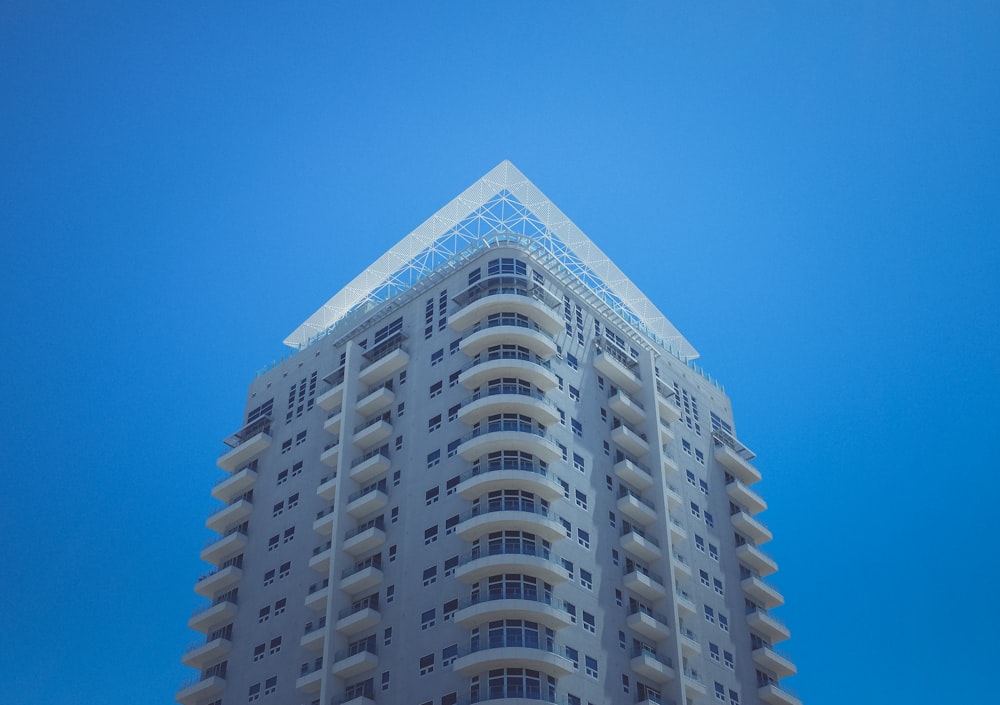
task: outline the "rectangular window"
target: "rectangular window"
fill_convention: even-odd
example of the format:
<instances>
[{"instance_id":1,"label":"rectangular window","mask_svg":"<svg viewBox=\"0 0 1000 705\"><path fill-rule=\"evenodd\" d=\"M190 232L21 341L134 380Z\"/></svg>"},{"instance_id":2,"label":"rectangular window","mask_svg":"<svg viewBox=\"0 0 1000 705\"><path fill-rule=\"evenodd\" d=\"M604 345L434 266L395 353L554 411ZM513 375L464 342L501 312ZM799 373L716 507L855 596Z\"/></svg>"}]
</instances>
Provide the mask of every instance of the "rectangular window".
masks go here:
<instances>
[{"instance_id":1,"label":"rectangular window","mask_svg":"<svg viewBox=\"0 0 1000 705\"><path fill-rule=\"evenodd\" d=\"M425 505L429 506L439 500L439 487L435 486L425 492Z\"/></svg>"},{"instance_id":2,"label":"rectangular window","mask_svg":"<svg viewBox=\"0 0 1000 705\"><path fill-rule=\"evenodd\" d=\"M583 491L575 490L575 497L576 505L581 508L585 510L588 508L588 501L587 496Z\"/></svg>"},{"instance_id":3,"label":"rectangular window","mask_svg":"<svg viewBox=\"0 0 1000 705\"><path fill-rule=\"evenodd\" d=\"M381 689L384 691L390 689L390 671L386 671L381 674Z\"/></svg>"},{"instance_id":4,"label":"rectangular window","mask_svg":"<svg viewBox=\"0 0 1000 705\"><path fill-rule=\"evenodd\" d=\"M440 449L434 451L427 455L427 468L431 468L439 464L440 460Z\"/></svg>"},{"instance_id":5,"label":"rectangular window","mask_svg":"<svg viewBox=\"0 0 1000 705\"><path fill-rule=\"evenodd\" d=\"M446 647L442 650L442 667L446 667L452 664L457 659L458 651L458 644L453 644ZM446 701L454 703L456 702L454 694L450 701L447 696L443 697L441 701L443 705Z\"/></svg>"},{"instance_id":6,"label":"rectangular window","mask_svg":"<svg viewBox=\"0 0 1000 705\"><path fill-rule=\"evenodd\" d=\"M581 422L574 418L571 420L571 424L573 433L579 437L583 438L583 430Z\"/></svg>"},{"instance_id":7,"label":"rectangular window","mask_svg":"<svg viewBox=\"0 0 1000 705\"><path fill-rule=\"evenodd\" d=\"M434 398L442 393L443 387L443 381L437 381L430 386L429 391L429 398L433 399ZM440 419L440 415L438 418Z\"/></svg>"},{"instance_id":8,"label":"rectangular window","mask_svg":"<svg viewBox=\"0 0 1000 705\"><path fill-rule=\"evenodd\" d=\"M461 408L461 404L457 404L448 409L448 420L452 421L456 420L459 412Z\"/></svg>"},{"instance_id":9,"label":"rectangular window","mask_svg":"<svg viewBox=\"0 0 1000 705\"><path fill-rule=\"evenodd\" d=\"M421 618L421 630L426 630L434 626L436 622L436 610L433 608L422 613Z\"/></svg>"},{"instance_id":10,"label":"rectangular window","mask_svg":"<svg viewBox=\"0 0 1000 705\"><path fill-rule=\"evenodd\" d=\"M586 611L582 611L582 616L583 626L584 630L593 634L596 634L596 623L594 615Z\"/></svg>"},{"instance_id":11,"label":"rectangular window","mask_svg":"<svg viewBox=\"0 0 1000 705\"><path fill-rule=\"evenodd\" d=\"M434 654L432 653L419 658L419 674L422 676L432 673L434 669Z\"/></svg>"},{"instance_id":12,"label":"rectangular window","mask_svg":"<svg viewBox=\"0 0 1000 705\"><path fill-rule=\"evenodd\" d=\"M442 617L443 621L450 621L458 608L458 599L453 599L444 603L442 609Z\"/></svg>"},{"instance_id":13,"label":"rectangular window","mask_svg":"<svg viewBox=\"0 0 1000 705\"><path fill-rule=\"evenodd\" d=\"M570 398L576 401L580 401L580 393L579 389L572 385L569 385L568 388Z\"/></svg>"},{"instance_id":14,"label":"rectangular window","mask_svg":"<svg viewBox=\"0 0 1000 705\"><path fill-rule=\"evenodd\" d=\"M585 467L584 458L580 455L574 452L573 456L573 460L574 466L578 471L583 472L585 471Z\"/></svg>"},{"instance_id":15,"label":"rectangular window","mask_svg":"<svg viewBox=\"0 0 1000 705\"><path fill-rule=\"evenodd\" d=\"M583 530L578 528L577 533L578 542L583 548L588 549L590 548L590 541L589 532ZM581 570L581 581L583 578L583 574L585 571Z\"/></svg>"},{"instance_id":16,"label":"rectangular window","mask_svg":"<svg viewBox=\"0 0 1000 705\"><path fill-rule=\"evenodd\" d=\"M437 565L425 569L423 572L423 586L425 587L429 586L433 584L437 581Z\"/></svg>"},{"instance_id":17,"label":"rectangular window","mask_svg":"<svg viewBox=\"0 0 1000 705\"><path fill-rule=\"evenodd\" d=\"M716 545L709 543L709 553L712 559L719 562L719 556L718 549Z\"/></svg>"},{"instance_id":18,"label":"rectangular window","mask_svg":"<svg viewBox=\"0 0 1000 705\"><path fill-rule=\"evenodd\" d=\"M428 420L428 431L432 432L441 428L441 421L442 417L441 414L438 414Z\"/></svg>"},{"instance_id":19,"label":"rectangular window","mask_svg":"<svg viewBox=\"0 0 1000 705\"><path fill-rule=\"evenodd\" d=\"M443 360L443 355L444 353L443 349L439 349L431 354L431 365L432 367L438 364Z\"/></svg>"},{"instance_id":20,"label":"rectangular window","mask_svg":"<svg viewBox=\"0 0 1000 705\"><path fill-rule=\"evenodd\" d=\"M447 449L447 457L454 457L457 453L457 449L461 444L461 439L455 439L448 444Z\"/></svg>"},{"instance_id":21,"label":"rectangular window","mask_svg":"<svg viewBox=\"0 0 1000 705\"><path fill-rule=\"evenodd\" d=\"M269 655L274 655L281 651L282 638L281 635L272 639L271 640L269 646Z\"/></svg>"},{"instance_id":22,"label":"rectangular window","mask_svg":"<svg viewBox=\"0 0 1000 705\"><path fill-rule=\"evenodd\" d=\"M424 537L424 544L429 545L437 541L438 535L438 525L433 525L425 530Z\"/></svg>"},{"instance_id":23,"label":"rectangular window","mask_svg":"<svg viewBox=\"0 0 1000 705\"><path fill-rule=\"evenodd\" d=\"M595 679L599 678L598 664L597 660L590 656L585 656L585 669L587 675Z\"/></svg>"},{"instance_id":24,"label":"rectangular window","mask_svg":"<svg viewBox=\"0 0 1000 705\"><path fill-rule=\"evenodd\" d=\"M707 622L714 624L715 622L715 614L714 609L707 605L704 605L704 615Z\"/></svg>"},{"instance_id":25,"label":"rectangular window","mask_svg":"<svg viewBox=\"0 0 1000 705\"><path fill-rule=\"evenodd\" d=\"M731 668L729 669L734 669L734 658L732 653L728 651L724 651L724 660L726 667Z\"/></svg>"},{"instance_id":26,"label":"rectangular window","mask_svg":"<svg viewBox=\"0 0 1000 705\"><path fill-rule=\"evenodd\" d=\"M462 371L456 371L449 376L449 387L455 387L458 383L459 378Z\"/></svg>"}]
</instances>

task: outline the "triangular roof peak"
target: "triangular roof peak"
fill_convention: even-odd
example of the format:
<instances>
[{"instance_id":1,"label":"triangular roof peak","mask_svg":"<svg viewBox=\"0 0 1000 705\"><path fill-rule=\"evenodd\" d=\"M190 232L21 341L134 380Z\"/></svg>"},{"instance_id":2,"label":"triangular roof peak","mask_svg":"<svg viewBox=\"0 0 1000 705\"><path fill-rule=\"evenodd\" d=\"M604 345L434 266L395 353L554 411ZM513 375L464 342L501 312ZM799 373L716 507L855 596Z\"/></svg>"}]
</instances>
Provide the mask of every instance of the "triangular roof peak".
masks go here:
<instances>
[{"instance_id":1,"label":"triangular roof peak","mask_svg":"<svg viewBox=\"0 0 1000 705\"><path fill-rule=\"evenodd\" d=\"M670 322L596 245L508 160L498 165L399 242L334 296L295 330L284 342L297 350L305 347L351 313L369 309L405 291L436 271L496 241L498 235L516 235L534 248L540 248L562 265L564 272L585 286L639 332L684 360L695 359L699 354Z\"/></svg>"}]
</instances>

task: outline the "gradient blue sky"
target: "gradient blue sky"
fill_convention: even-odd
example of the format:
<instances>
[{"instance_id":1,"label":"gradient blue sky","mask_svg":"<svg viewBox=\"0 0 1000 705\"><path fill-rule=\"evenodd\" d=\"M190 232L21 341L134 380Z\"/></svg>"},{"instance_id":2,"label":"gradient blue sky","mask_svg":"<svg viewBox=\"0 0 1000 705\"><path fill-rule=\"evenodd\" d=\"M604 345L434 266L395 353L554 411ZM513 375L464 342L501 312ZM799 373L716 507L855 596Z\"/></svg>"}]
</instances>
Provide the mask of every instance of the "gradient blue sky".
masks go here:
<instances>
[{"instance_id":1,"label":"gradient blue sky","mask_svg":"<svg viewBox=\"0 0 1000 705\"><path fill-rule=\"evenodd\" d=\"M998 551L991 535L1000 466L991 442L997 426L1000 167L1000 4L975 2L403 3L63 3L5 0L0 7L0 312L3 329L1 536L0 673L6 700L28 705L168 703L189 670L180 665L196 578L221 439L240 426L245 389L257 369L284 354L282 338L370 262L503 158L509 158L617 262L703 354L700 362L731 393L740 435L758 453L782 592L799 675L788 681L809 704L976 702L994 692Z\"/></svg>"}]
</instances>

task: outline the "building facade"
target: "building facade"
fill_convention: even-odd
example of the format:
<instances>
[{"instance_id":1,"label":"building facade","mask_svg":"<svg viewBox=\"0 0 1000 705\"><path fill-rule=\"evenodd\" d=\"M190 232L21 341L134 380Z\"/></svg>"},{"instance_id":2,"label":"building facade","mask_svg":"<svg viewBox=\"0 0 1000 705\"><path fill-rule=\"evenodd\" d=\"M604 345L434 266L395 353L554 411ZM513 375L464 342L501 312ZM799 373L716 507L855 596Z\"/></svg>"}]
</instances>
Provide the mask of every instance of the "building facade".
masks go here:
<instances>
[{"instance_id":1,"label":"building facade","mask_svg":"<svg viewBox=\"0 0 1000 705\"><path fill-rule=\"evenodd\" d=\"M285 341L297 351L251 383L243 420L217 463L225 472L210 492L220 503L206 521L215 534L200 554L213 567L194 587L207 601L188 622L202 637L182 657L199 674L175 694L182 705L292 704L315 705L451 705L470 703L705 703L795 705L800 702L780 681L796 667L774 647L790 633L771 612L784 598L768 581L777 564L760 548L772 535L757 515L767 506L752 486L761 476L736 434L729 400L722 389L688 363L698 354L608 258L509 163L505 161L397 245L320 309Z\"/></svg>"}]
</instances>

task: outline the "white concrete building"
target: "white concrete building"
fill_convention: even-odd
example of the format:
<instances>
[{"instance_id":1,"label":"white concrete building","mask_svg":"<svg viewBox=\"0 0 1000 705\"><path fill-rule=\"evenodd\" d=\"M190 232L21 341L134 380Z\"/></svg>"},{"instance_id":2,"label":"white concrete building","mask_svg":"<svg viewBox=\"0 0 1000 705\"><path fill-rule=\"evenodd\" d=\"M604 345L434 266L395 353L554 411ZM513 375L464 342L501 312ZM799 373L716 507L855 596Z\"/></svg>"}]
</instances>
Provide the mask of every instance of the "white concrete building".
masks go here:
<instances>
[{"instance_id":1,"label":"white concrete building","mask_svg":"<svg viewBox=\"0 0 1000 705\"><path fill-rule=\"evenodd\" d=\"M313 705L450 705L470 703L705 703L795 705L800 701L779 681L796 669L774 646L790 634L771 610L784 602L768 578L778 567L761 548L772 536L758 516L767 506L752 486L760 477L749 450L736 438L729 400L722 389L688 364L697 352L612 262L508 162L504 162L403 240L330 300L285 341L298 352L252 381L242 422L217 463L225 472L211 493L220 503L206 523L216 534L200 555L212 568L194 587L207 601L188 624L203 635L182 657L199 674L175 694L182 705L294 704Z\"/></svg>"}]
</instances>

